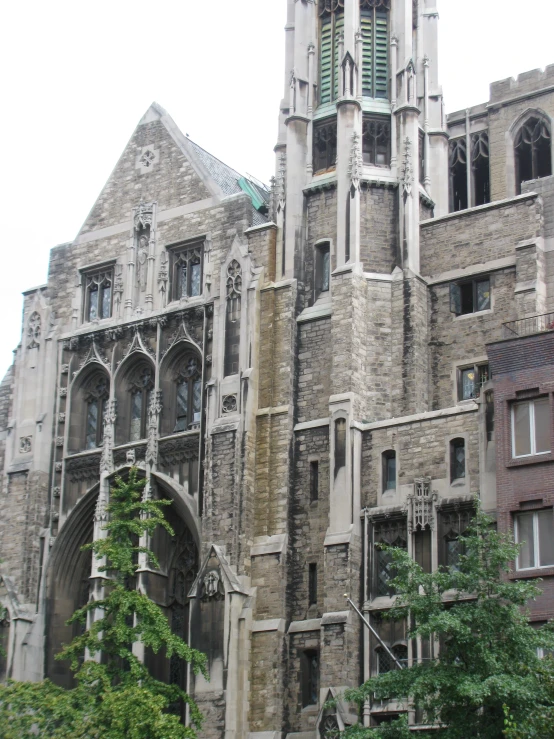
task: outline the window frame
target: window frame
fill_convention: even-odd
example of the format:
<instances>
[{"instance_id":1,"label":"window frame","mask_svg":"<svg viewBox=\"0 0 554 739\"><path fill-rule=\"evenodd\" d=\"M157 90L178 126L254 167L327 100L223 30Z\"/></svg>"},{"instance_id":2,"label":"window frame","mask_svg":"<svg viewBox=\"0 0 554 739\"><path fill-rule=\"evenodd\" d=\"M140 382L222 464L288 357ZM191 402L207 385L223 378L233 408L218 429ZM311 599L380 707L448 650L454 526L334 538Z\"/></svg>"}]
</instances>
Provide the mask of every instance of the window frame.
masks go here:
<instances>
[{"instance_id":1,"label":"window frame","mask_svg":"<svg viewBox=\"0 0 554 739\"><path fill-rule=\"evenodd\" d=\"M519 539L519 519L525 515L531 515L533 518L533 548L534 562L532 566L526 567L520 567L520 562L521 548L516 558L515 567L516 571L521 572L535 570L554 569L554 557L552 563L543 565L537 563L540 559L540 543L539 514L549 512L552 520L554 523L554 512L552 508L542 508L537 510L529 510L519 511L513 514L514 539L517 544L523 543Z\"/></svg>"},{"instance_id":2,"label":"window frame","mask_svg":"<svg viewBox=\"0 0 554 739\"><path fill-rule=\"evenodd\" d=\"M313 122L312 151L312 167L314 176L325 174L336 170L337 151L337 120L336 115L318 120ZM318 147L319 142L325 143L325 151L322 155L323 150Z\"/></svg>"},{"instance_id":3,"label":"window frame","mask_svg":"<svg viewBox=\"0 0 554 739\"><path fill-rule=\"evenodd\" d=\"M113 316L114 286L114 271L115 261L96 265L80 270L81 280L81 284L83 289L82 312L82 323L88 323L108 319ZM109 281L110 294L108 315L104 315L104 294L105 288L104 284L106 280ZM97 311L97 315L92 318L90 314L91 308L91 292L98 292ZM92 290L88 282L94 280L97 286L97 290Z\"/></svg>"},{"instance_id":4,"label":"window frame","mask_svg":"<svg viewBox=\"0 0 554 739\"><path fill-rule=\"evenodd\" d=\"M527 399L516 400L510 403L510 438L511 458L514 460L520 460L552 454L552 404L549 394ZM529 404L530 454L524 454L516 455L515 418L515 409L517 405ZM549 412L548 417L551 421L548 425L548 429L550 440L550 449L538 452L536 450L536 438L535 409L535 403L542 400L546 400Z\"/></svg>"},{"instance_id":5,"label":"window frame","mask_svg":"<svg viewBox=\"0 0 554 739\"><path fill-rule=\"evenodd\" d=\"M482 275L471 279L463 280L450 283L449 291L450 299L450 312L455 314L456 318L484 313L492 310L492 282L490 274L486 276ZM478 286L484 283L488 283L488 306L485 308L478 308ZM463 310L463 288L471 285L472 306L473 310Z\"/></svg>"},{"instance_id":6,"label":"window frame","mask_svg":"<svg viewBox=\"0 0 554 739\"><path fill-rule=\"evenodd\" d=\"M362 61L360 68L362 91L362 96L375 100L390 100L390 78L391 74L390 53L391 22L390 3L386 2L374 3L360 0L360 28L362 36ZM384 59L386 65L384 83L379 84L379 80L383 76L378 74L378 68ZM368 67L364 62L370 55L369 74L371 78L370 86L363 86L368 73ZM378 25L385 23L385 33L380 35ZM380 49L380 42L382 43L386 35L386 49ZM368 20L371 28L368 34ZM378 94L381 87L383 91L382 94Z\"/></svg>"},{"instance_id":7,"label":"window frame","mask_svg":"<svg viewBox=\"0 0 554 739\"><path fill-rule=\"evenodd\" d=\"M310 503L318 502L319 498L319 460L309 460L309 471L310 479L309 477L310 491Z\"/></svg>"},{"instance_id":8,"label":"window frame","mask_svg":"<svg viewBox=\"0 0 554 739\"><path fill-rule=\"evenodd\" d=\"M439 509L437 517L438 521L438 562L439 568L457 568L456 564L448 561L448 542L458 541L460 537L464 536L475 514L475 508L471 505L465 504L458 508L448 507L444 509ZM457 556L459 557L464 554L465 547Z\"/></svg>"},{"instance_id":9,"label":"window frame","mask_svg":"<svg viewBox=\"0 0 554 739\"><path fill-rule=\"evenodd\" d=\"M458 402L466 402L480 397L482 387L491 379L490 368L488 361L483 361L471 364L463 365L459 365L456 367L457 373L456 383L457 381L456 396ZM471 398L463 398L463 373L472 369L477 374L477 392L474 392ZM481 377L483 368L486 368L486 378L484 379Z\"/></svg>"},{"instance_id":10,"label":"window frame","mask_svg":"<svg viewBox=\"0 0 554 739\"><path fill-rule=\"evenodd\" d=\"M449 440L449 468L450 486L463 481L464 483L467 479L467 445L465 437L456 437ZM455 457L456 449L460 447L464 449L464 454L463 467L464 465L463 475L459 476L454 476L454 469L457 463Z\"/></svg>"},{"instance_id":11,"label":"window frame","mask_svg":"<svg viewBox=\"0 0 554 739\"><path fill-rule=\"evenodd\" d=\"M318 572L317 563L312 562L308 564L308 605L309 607L317 605L318 601Z\"/></svg>"},{"instance_id":12,"label":"window frame","mask_svg":"<svg viewBox=\"0 0 554 739\"><path fill-rule=\"evenodd\" d=\"M81 444L83 451L92 451L102 446L104 433L104 417L107 405L110 395L110 380L108 376L101 371L97 371L90 376L85 386L85 393L83 399L85 405L84 422L84 431ZM94 446L88 446L88 432L89 409L92 403L97 403L97 409L96 427L95 440L96 442ZM100 392L100 384L103 379L105 386Z\"/></svg>"},{"instance_id":13,"label":"window frame","mask_svg":"<svg viewBox=\"0 0 554 739\"><path fill-rule=\"evenodd\" d=\"M389 576L385 582L385 578L380 576L383 561L385 565L384 569L390 568L392 564L389 553L381 549L378 544L385 543L391 546L399 546L398 541L404 545L398 548L408 549L408 522L407 517L399 514L389 519L377 519L372 522L371 533L371 543L372 561L367 571L370 578L369 586L370 600L381 597L390 597L395 594L391 587L384 587L395 576L391 571ZM380 538L376 539L376 532ZM387 557L389 559L387 568Z\"/></svg>"},{"instance_id":14,"label":"window frame","mask_svg":"<svg viewBox=\"0 0 554 739\"><path fill-rule=\"evenodd\" d=\"M149 411L149 405L152 394L155 388L155 372L153 368L145 364L140 364L132 374L129 379L128 393L129 397L128 432L128 439L129 443L136 443L147 438L148 431ZM133 438L133 409L134 397L139 394L141 395L140 421L139 438ZM149 373L148 380L140 382L140 378L146 378L145 372Z\"/></svg>"},{"instance_id":15,"label":"window frame","mask_svg":"<svg viewBox=\"0 0 554 739\"><path fill-rule=\"evenodd\" d=\"M319 650L313 649L307 649L302 651L300 656L301 678L301 696L302 708L306 708L318 705L319 701L320 665L320 659Z\"/></svg>"},{"instance_id":16,"label":"window frame","mask_svg":"<svg viewBox=\"0 0 554 739\"><path fill-rule=\"evenodd\" d=\"M552 149L552 129L549 123L542 115L537 113L526 116L525 120L520 122L513 137L513 146L515 177L516 194L521 194L521 187L523 182L551 176L553 174ZM542 140L547 141L550 155L548 162L548 173L544 174L539 174L541 162L538 157L539 155L538 148L539 144ZM526 179L522 179L521 151L520 147L523 143L530 149L529 153L530 159L531 177ZM523 133L524 129L529 127L533 122L535 130L539 127L540 131L537 139L527 142L523 141ZM542 134L544 128L549 135L545 138Z\"/></svg>"},{"instance_id":17,"label":"window frame","mask_svg":"<svg viewBox=\"0 0 554 739\"><path fill-rule=\"evenodd\" d=\"M203 395L202 380L202 366L198 359L195 355L191 354L184 358L183 364L174 375L173 390L173 396L175 412L173 428L172 434L184 433L199 427L201 420ZM186 429L177 429L179 421L183 416L178 416L178 389L180 385L186 383L187 385L187 413L185 425ZM194 401L194 391L196 383L200 383L200 401L199 408L195 408ZM195 417L196 413L199 417L196 421Z\"/></svg>"},{"instance_id":18,"label":"window frame","mask_svg":"<svg viewBox=\"0 0 554 739\"><path fill-rule=\"evenodd\" d=\"M397 454L395 449L389 449L382 452L381 456L382 462L382 494L384 494L397 491L398 483L398 479ZM393 458L395 462L394 487L389 487L387 483L389 480L388 471L389 469L388 464Z\"/></svg>"},{"instance_id":19,"label":"window frame","mask_svg":"<svg viewBox=\"0 0 554 739\"><path fill-rule=\"evenodd\" d=\"M345 15L343 5L338 3L333 10L329 3L322 2L319 14L318 31L318 80L317 99L320 106L333 104L340 97L340 86L341 60L339 54L340 33L344 30ZM330 27L328 32L330 46L328 59L330 66L328 76L323 74L323 51L324 27L327 23ZM328 92L323 95L323 85L324 79L328 84Z\"/></svg>"},{"instance_id":20,"label":"window frame","mask_svg":"<svg viewBox=\"0 0 554 739\"><path fill-rule=\"evenodd\" d=\"M321 295L325 293L329 294L331 287L331 245L329 241L326 241L315 244L314 249L314 301L316 301Z\"/></svg>"},{"instance_id":21,"label":"window frame","mask_svg":"<svg viewBox=\"0 0 554 739\"><path fill-rule=\"evenodd\" d=\"M390 169L391 151L391 124L390 117L381 115L374 115L364 114L362 118L362 160L364 166L375 167L381 169ZM377 161L379 154L380 139L385 141L384 153L385 159L384 164ZM370 129L374 125L374 131Z\"/></svg>"},{"instance_id":22,"label":"window frame","mask_svg":"<svg viewBox=\"0 0 554 739\"><path fill-rule=\"evenodd\" d=\"M170 302L176 302L182 300L188 300L192 298L198 298L202 296L203 292L204 262L204 239L197 239L172 246L167 248L167 252L169 256L170 264L169 274L170 278L169 292L170 296ZM191 295L191 275L192 271L189 266L195 264L200 264L199 291L196 295ZM188 254L191 256L186 259L187 266L186 273L186 292L185 296L180 289L182 285L181 281L177 279L179 264L182 260L183 256ZM195 255L199 261L193 263L192 259Z\"/></svg>"}]
</instances>

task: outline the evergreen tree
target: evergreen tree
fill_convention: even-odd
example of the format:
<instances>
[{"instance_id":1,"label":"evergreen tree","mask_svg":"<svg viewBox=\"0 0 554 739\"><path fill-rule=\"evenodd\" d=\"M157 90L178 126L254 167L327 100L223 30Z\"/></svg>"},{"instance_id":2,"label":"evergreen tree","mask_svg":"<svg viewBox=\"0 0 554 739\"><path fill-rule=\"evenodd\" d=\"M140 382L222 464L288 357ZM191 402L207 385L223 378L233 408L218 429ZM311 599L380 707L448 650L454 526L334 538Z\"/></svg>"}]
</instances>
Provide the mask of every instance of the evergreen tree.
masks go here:
<instances>
[{"instance_id":1,"label":"evergreen tree","mask_svg":"<svg viewBox=\"0 0 554 739\"><path fill-rule=\"evenodd\" d=\"M479 509L466 533L460 538L463 552L456 567L442 568L428 575L404 550L390 548L396 574L392 584L397 594L388 618L405 620L409 639L419 638L440 645L436 658L373 677L358 689L347 691L345 698L361 705L367 700L384 700L400 696L405 710L417 710L425 724L437 726L441 739L500 739L504 734L512 739L524 739L554 737L554 660L541 658L540 653L554 648L554 631L551 624L535 630L529 623L527 604L541 593L536 580L513 579L510 569L519 549L511 537L496 532L489 517ZM342 733L346 737L379 737L390 739L405 739L407 728L405 722L399 721L392 725L371 729L355 726ZM417 731L418 736L437 736L435 730L428 732Z\"/></svg>"},{"instance_id":2,"label":"evergreen tree","mask_svg":"<svg viewBox=\"0 0 554 739\"><path fill-rule=\"evenodd\" d=\"M133 645L139 643L156 653L163 649L168 660L173 654L189 663L195 673L202 672L206 677L205 656L187 645L181 638L173 634L167 619L159 606L134 587L138 555L146 555L153 567L159 566L154 552L138 544L144 535L151 536L159 525L173 537L173 532L162 511L172 501L143 498L142 492L146 481L138 479L138 470L132 468L127 481L117 477L107 505L106 537L87 546L95 557L107 563L98 569L106 573L105 597L76 611L68 623L86 624L88 617L89 626L57 655L57 659L68 660L75 677L76 687L67 691L46 680L39 683L9 682L7 686L0 686L0 739L101 739L193 739L201 722L201 715L194 701L179 687L153 679L147 668L133 652ZM186 728L172 708L182 703L187 704L192 725Z\"/></svg>"}]
</instances>

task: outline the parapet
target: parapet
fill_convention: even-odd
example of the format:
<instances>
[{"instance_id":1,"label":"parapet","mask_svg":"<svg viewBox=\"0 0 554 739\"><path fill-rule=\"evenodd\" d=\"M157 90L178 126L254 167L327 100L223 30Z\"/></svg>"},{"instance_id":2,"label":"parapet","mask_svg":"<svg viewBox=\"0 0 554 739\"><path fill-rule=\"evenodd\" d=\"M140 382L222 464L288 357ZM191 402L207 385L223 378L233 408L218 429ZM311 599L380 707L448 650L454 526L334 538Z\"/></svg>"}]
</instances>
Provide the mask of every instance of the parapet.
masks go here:
<instances>
[{"instance_id":1,"label":"parapet","mask_svg":"<svg viewBox=\"0 0 554 739\"><path fill-rule=\"evenodd\" d=\"M543 70L537 68L520 74L515 78L508 78L491 83L490 88L490 104L503 101L510 98L535 92L549 86L554 85L554 64L550 64Z\"/></svg>"}]
</instances>

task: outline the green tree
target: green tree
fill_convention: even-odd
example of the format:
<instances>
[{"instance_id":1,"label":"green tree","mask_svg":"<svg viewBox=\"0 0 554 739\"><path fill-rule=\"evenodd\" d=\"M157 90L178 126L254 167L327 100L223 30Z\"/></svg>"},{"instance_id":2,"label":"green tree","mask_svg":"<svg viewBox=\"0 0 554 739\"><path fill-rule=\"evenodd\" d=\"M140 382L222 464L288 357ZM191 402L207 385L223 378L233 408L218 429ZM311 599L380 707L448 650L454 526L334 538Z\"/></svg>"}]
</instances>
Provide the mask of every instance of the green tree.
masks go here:
<instances>
[{"instance_id":1,"label":"green tree","mask_svg":"<svg viewBox=\"0 0 554 739\"><path fill-rule=\"evenodd\" d=\"M163 648L168 659L173 655L189 662L195 673L201 672L206 676L205 656L192 648L172 632L167 619L160 608L134 586L138 555L145 554L153 567L159 566L154 553L138 543L145 534L151 536L159 525L172 536L173 532L162 511L172 501L147 499L141 495L146 481L138 479L137 469L131 469L128 480L117 478L107 506L106 537L88 545L95 557L108 563L100 568L108 579L103 600L89 603L74 613L69 623L87 624L88 613L97 617L89 626L57 655L57 659L68 660L76 681L75 689L65 690L46 680L39 683L12 682L0 687L0 739L7 739L84 739L193 739L202 717L194 701L176 685L169 685L153 678L144 664L133 653L133 645L139 643L157 653ZM192 725L185 727L173 709L183 701L187 705Z\"/></svg>"},{"instance_id":2,"label":"green tree","mask_svg":"<svg viewBox=\"0 0 554 739\"><path fill-rule=\"evenodd\" d=\"M418 637L441 646L435 659L373 677L357 689L347 691L345 697L361 706L366 699L385 700L393 696L404 696L405 709L418 709L426 724L440 726L440 735L446 739L499 739L505 730L510 739L523 739L553 737L554 685L553 660L539 658L538 650L554 649L554 632L551 624L535 630L529 623L526 605L541 592L535 581L513 579L509 574L518 550L511 537L494 531L491 519L478 508L476 515L461 541L464 553L460 556L458 566L427 573L403 550L391 548L396 574L392 584L397 594L389 615L391 619L404 619L408 625L408 639ZM406 734L406 725L398 724L377 729L350 728L342 734L346 737L379 737L391 739L403 739ZM436 729L428 734L436 735Z\"/></svg>"}]
</instances>

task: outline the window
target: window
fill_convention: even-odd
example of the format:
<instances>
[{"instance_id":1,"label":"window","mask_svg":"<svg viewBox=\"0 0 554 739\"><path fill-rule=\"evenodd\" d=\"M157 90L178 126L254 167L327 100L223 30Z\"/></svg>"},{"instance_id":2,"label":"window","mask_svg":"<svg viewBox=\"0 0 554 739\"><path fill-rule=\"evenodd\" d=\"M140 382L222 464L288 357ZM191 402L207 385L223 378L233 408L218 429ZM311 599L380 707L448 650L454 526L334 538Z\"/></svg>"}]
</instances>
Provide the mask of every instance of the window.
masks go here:
<instances>
[{"instance_id":1,"label":"window","mask_svg":"<svg viewBox=\"0 0 554 739\"><path fill-rule=\"evenodd\" d=\"M430 573L432 569L431 538L431 531L429 527L423 528L419 527L413 532L414 554L414 558L417 564L418 563L425 573Z\"/></svg>"},{"instance_id":2,"label":"window","mask_svg":"<svg viewBox=\"0 0 554 739\"><path fill-rule=\"evenodd\" d=\"M336 477L341 468L345 467L346 461L346 419L340 419L340 418L335 421L335 446L334 453L335 459L334 472Z\"/></svg>"},{"instance_id":3,"label":"window","mask_svg":"<svg viewBox=\"0 0 554 739\"><path fill-rule=\"evenodd\" d=\"M309 594L309 606L317 604L317 563L309 563L309 581L308 586Z\"/></svg>"},{"instance_id":4,"label":"window","mask_svg":"<svg viewBox=\"0 0 554 739\"><path fill-rule=\"evenodd\" d=\"M317 501L319 497L319 476L318 461L310 461L310 501L313 502Z\"/></svg>"},{"instance_id":5,"label":"window","mask_svg":"<svg viewBox=\"0 0 554 739\"><path fill-rule=\"evenodd\" d=\"M489 365L485 363L478 365L474 365L464 368L458 369L458 400L464 400L474 399L480 396L481 388L490 378L489 369Z\"/></svg>"},{"instance_id":6,"label":"window","mask_svg":"<svg viewBox=\"0 0 554 739\"><path fill-rule=\"evenodd\" d=\"M450 441L450 479L451 483L466 477L466 463L465 440L462 438L458 438Z\"/></svg>"},{"instance_id":7,"label":"window","mask_svg":"<svg viewBox=\"0 0 554 739\"><path fill-rule=\"evenodd\" d=\"M317 651L313 650L307 650L301 653L302 706L305 707L311 705L317 705L319 698L318 694L319 686L319 656Z\"/></svg>"},{"instance_id":8,"label":"window","mask_svg":"<svg viewBox=\"0 0 554 739\"><path fill-rule=\"evenodd\" d=\"M87 385L85 391L86 413L85 448L90 449L96 448L102 444L103 436L103 421L105 409L109 396L109 387L107 379L103 374L96 373L91 379Z\"/></svg>"},{"instance_id":9,"label":"window","mask_svg":"<svg viewBox=\"0 0 554 739\"><path fill-rule=\"evenodd\" d=\"M390 167L390 142L391 138L390 127L390 119L376 116L364 116L362 124L362 154L364 164L382 167Z\"/></svg>"},{"instance_id":10,"label":"window","mask_svg":"<svg viewBox=\"0 0 554 739\"><path fill-rule=\"evenodd\" d=\"M227 266L226 299L225 355L224 366L224 376L236 374L239 372L240 350L241 302L242 288L242 270L240 265L235 259Z\"/></svg>"},{"instance_id":11,"label":"window","mask_svg":"<svg viewBox=\"0 0 554 739\"><path fill-rule=\"evenodd\" d=\"M471 135L471 162L474 206L479 206L490 202L490 182L489 159L489 143L487 130Z\"/></svg>"},{"instance_id":12,"label":"window","mask_svg":"<svg viewBox=\"0 0 554 739\"><path fill-rule=\"evenodd\" d=\"M423 131L419 129L419 182L423 185L425 181L425 135Z\"/></svg>"},{"instance_id":13,"label":"window","mask_svg":"<svg viewBox=\"0 0 554 739\"><path fill-rule=\"evenodd\" d=\"M190 357L178 372L175 378L176 398L176 415L175 426L173 430L174 433L186 431L200 423L201 417L202 391L201 371L196 357Z\"/></svg>"},{"instance_id":14,"label":"window","mask_svg":"<svg viewBox=\"0 0 554 739\"><path fill-rule=\"evenodd\" d=\"M389 583L395 576L391 552L384 550L381 545L388 545L403 549L407 549L407 523L405 518L375 522L373 530L373 570L372 597L392 595L393 591Z\"/></svg>"},{"instance_id":15,"label":"window","mask_svg":"<svg viewBox=\"0 0 554 739\"><path fill-rule=\"evenodd\" d=\"M151 393L154 387L154 377L152 368L143 366L136 371L129 384L130 398L130 420L129 441L136 441L146 438L147 434L148 420L148 412L150 403Z\"/></svg>"},{"instance_id":16,"label":"window","mask_svg":"<svg viewBox=\"0 0 554 739\"><path fill-rule=\"evenodd\" d=\"M86 273L82 276L85 286L84 321L92 321L111 317L112 307L112 297L113 269L109 268L101 271Z\"/></svg>"},{"instance_id":17,"label":"window","mask_svg":"<svg viewBox=\"0 0 554 739\"><path fill-rule=\"evenodd\" d=\"M337 154L337 122L335 117L318 123L314 123L313 130L313 168L314 174L320 174L335 169Z\"/></svg>"},{"instance_id":18,"label":"window","mask_svg":"<svg viewBox=\"0 0 554 739\"><path fill-rule=\"evenodd\" d=\"M322 292L328 292L330 287L330 245L327 243L323 244L317 245L315 249L315 296L316 300Z\"/></svg>"},{"instance_id":19,"label":"window","mask_svg":"<svg viewBox=\"0 0 554 739\"><path fill-rule=\"evenodd\" d=\"M344 26L343 0L323 0L320 4L320 55L319 59L320 71L320 78L319 99L321 104L328 103L338 98L339 90L339 45Z\"/></svg>"},{"instance_id":20,"label":"window","mask_svg":"<svg viewBox=\"0 0 554 739\"><path fill-rule=\"evenodd\" d=\"M383 482L383 492L396 490L396 452L393 450L385 451L382 456Z\"/></svg>"},{"instance_id":21,"label":"window","mask_svg":"<svg viewBox=\"0 0 554 739\"><path fill-rule=\"evenodd\" d=\"M450 311L458 315L464 315L491 309L491 299L490 278L487 277L459 283L450 283Z\"/></svg>"},{"instance_id":22,"label":"window","mask_svg":"<svg viewBox=\"0 0 554 739\"><path fill-rule=\"evenodd\" d=\"M360 20L363 46L362 65L362 94L366 97L388 99L388 85L389 71L388 66L389 44L389 16L390 0L360 0Z\"/></svg>"},{"instance_id":23,"label":"window","mask_svg":"<svg viewBox=\"0 0 554 739\"><path fill-rule=\"evenodd\" d=\"M383 674L399 668L394 660L386 651L383 647L379 647L376 649L377 663L377 670L378 674ZM399 645L393 646L391 650L392 654L401 665L407 665L408 661L408 653L407 646L403 645Z\"/></svg>"},{"instance_id":24,"label":"window","mask_svg":"<svg viewBox=\"0 0 554 739\"><path fill-rule=\"evenodd\" d=\"M544 454L551 451L550 405L549 397L542 397L534 400L514 403L512 407L512 455L516 458Z\"/></svg>"},{"instance_id":25,"label":"window","mask_svg":"<svg viewBox=\"0 0 554 739\"><path fill-rule=\"evenodd\" d=\"M459 138L451 139L449 143L449 161L450 183L450 211L455 212L467 209L468 205L467 168L467 149L465 136Z\"/></svg>"},{"instance_id":26,"label":"window","mask_svg":"<svg viewBox=\"0 0 554 739\"><path fill-rule=\"evenodd\" d=\"M458 509L442 511L439 514L439 564L444 567L449 568L458 569L460 556L465 553L465 544L458 538L464 535L470 523L473 513L473 509L466 507Z\"/></svg>"},{"instance_id":27,"label":"window","mask_svg":"<svg viewBox=\"0 0 554 739\"><path fill-rule=\"evenodd\" d=\"M201 295L202 291L202 245L197 243L186 247L180 247L170 252L172 268L171 297L172 300L179 300L183 298L188 298Z\"/></svg>"},{"instance_id":28,"label":"window","mask_svg":"<svg viewBox=\"0 0 554 739\"><path fill-rule=\"evenodd\" d=\"M554 521L552 508L533 512L523 513L515 515L515 540L521 547L516 562L516 569L520 570L554 566L554 538L552 534Z\"/></svg>"},{"instance_id":29,"label":"window","mask_svg":"<svg viewBox=\"0 0 554 739\"><path fill-rule=\"evenodd\" d=\"M531 117L519 129L514 140L516 179L516 190L519 195L521 191L521 183L525 181L550 176L552 172L551 137L549 127L545 121L536 117Z\"/></svg>"}]
</instances>

